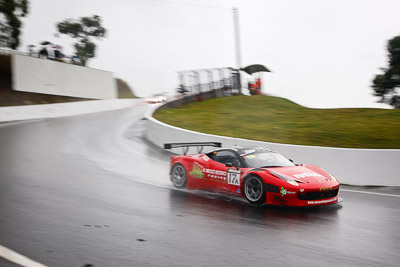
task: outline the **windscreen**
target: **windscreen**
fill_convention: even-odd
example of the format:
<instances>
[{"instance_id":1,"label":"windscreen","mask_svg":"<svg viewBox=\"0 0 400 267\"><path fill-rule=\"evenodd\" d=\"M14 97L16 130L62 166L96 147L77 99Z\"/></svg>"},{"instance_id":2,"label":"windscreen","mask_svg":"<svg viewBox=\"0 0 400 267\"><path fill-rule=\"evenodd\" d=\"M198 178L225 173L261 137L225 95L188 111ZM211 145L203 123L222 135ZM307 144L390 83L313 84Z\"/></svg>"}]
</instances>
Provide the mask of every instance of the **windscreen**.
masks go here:
<instances>
[{"instance_id":1,"label":"windscreen","mask_svg":"<svg viewBox=\"0 0 400 267\"><path fill-rule=\"evenodd\" d=\"M293 163L278 153L262 151L263 152L256 152L245 155L242 156L244 160L249 168L271 167L283 167L296 166Z\"/></svg>"}]
</instances>

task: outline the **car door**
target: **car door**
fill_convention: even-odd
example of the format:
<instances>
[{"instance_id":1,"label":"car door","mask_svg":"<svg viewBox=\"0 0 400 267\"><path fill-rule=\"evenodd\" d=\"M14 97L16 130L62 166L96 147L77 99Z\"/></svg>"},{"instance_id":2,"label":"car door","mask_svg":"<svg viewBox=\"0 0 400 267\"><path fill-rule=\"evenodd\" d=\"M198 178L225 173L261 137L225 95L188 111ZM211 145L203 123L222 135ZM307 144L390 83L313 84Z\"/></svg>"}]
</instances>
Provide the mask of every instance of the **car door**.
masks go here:
<instances>
[{"instance_id":1,"label":"car door","mask_svg":"<svg viewBox=\"0 0 400 267\"><path fill-rule=\"evenodd\" d=\"M221 150L213 152L209 156L211 160L207 170L205 170L208 180L213 189L219 191L225 191L236 194L240 193L240 178L241 172L240 168L243 167L243 163L235 152L231 150Z\"/></svg>"}]
</instances>

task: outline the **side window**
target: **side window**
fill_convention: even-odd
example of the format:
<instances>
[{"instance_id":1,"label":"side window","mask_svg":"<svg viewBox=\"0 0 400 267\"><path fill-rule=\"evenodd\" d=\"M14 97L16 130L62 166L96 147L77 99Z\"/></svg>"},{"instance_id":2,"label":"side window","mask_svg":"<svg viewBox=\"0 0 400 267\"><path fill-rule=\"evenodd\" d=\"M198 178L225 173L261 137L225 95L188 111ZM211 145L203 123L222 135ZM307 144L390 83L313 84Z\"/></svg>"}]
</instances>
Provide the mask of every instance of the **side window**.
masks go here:
<instances>
[{"instance_id":1,"label":"side window","mask_svg":"<svg viewBox=\"0 0 400 267\"><path fill-rule=\"evenodd\" d=\"M217 151L213 158L212 159L223 164L230 163L232 163L233 166L238 167L242 167L239 165L241 165L239 160L233 151L225 150L221 151Z\"/></svg>"},{"instance_id":2,"label":"side window","mask_svg":"<svg viewBox=\"0 0 400 267\"><path fill-rule=\"evenodd\" d=\"M212 152L205 154L211 159L215 161L216 153L217 152Z\"/></svg>"}]
</instances>

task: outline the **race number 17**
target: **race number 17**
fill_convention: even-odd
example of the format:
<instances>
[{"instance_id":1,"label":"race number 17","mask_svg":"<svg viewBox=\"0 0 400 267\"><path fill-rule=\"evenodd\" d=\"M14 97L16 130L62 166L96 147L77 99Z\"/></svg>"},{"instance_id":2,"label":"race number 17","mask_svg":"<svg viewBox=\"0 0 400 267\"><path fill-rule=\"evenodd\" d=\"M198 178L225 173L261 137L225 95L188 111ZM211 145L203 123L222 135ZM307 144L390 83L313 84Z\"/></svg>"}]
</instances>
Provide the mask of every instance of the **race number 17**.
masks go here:
<instances>
[{"instance_id":1,"label":"race number 17","mask_svg":"<svg viewBox=\"0 0 400 267\"><path fill-rule=\"evenodd\" d=\"M241 171L233 170L228 170L227 174L228 178L228 184L235 185L240 185L240 175Z\"/></svg>"}]
</instances>

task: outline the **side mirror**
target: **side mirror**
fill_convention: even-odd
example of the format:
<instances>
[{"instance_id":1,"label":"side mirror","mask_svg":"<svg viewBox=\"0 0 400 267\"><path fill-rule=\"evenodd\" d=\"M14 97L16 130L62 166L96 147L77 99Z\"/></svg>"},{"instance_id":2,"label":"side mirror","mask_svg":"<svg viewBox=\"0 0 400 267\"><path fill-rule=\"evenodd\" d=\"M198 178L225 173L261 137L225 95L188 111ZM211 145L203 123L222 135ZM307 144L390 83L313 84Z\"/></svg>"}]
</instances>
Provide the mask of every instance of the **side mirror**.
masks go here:
<instances>
[{"instance_id":1,"label":"side mirror","mask_svg":"<svg viewBox=\"0 0 400 267\"><path fill-rule=\"evenodd\" d=\"M288 160L293 163L295 162L291 159Z\"/></svg>"},{"instance_id":2,"label":"side mirror","mask_svg":"<svg viewBox=\"0 0 400 267\"><path fill-rule=\"evenodd\" d=\"M224 164L226 165L224 166L229 167L233 167L233 164L230 162L228 162Z\"/></svg>"}]
</instances>

